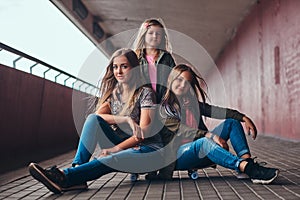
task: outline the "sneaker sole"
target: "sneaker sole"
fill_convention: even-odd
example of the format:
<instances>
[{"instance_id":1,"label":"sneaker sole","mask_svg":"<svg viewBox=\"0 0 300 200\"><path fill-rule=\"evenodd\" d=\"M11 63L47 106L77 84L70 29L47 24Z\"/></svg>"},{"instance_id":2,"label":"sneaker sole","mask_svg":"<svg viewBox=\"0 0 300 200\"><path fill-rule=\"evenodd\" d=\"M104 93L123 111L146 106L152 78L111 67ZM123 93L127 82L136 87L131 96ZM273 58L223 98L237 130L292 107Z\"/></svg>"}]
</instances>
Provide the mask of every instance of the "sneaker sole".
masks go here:
<instances>
[{"instance_id":1,"label":"sneaker sole","mask_svg":"<svg viewBox=\"0 0 300 200\"><path fill-rule=\"evenodd\" d=\"M236 175L237 179L242 180L249 179L249 176L247 174L243 173L237 173Z\"/></svg>"},{"instance_id":2,"label":"sneaker sole","mask_svg":"<svg viewBox=\"0 0 300 200\"><path fill-rule=\"evenodd\" d=\"M61 188L56 184L46 177L41 170L37 167L35 163L30 163L29 167L29 171L31 175L32 176L37 180L43 184L52 192L56 194L60 194L61 192Z\"/></svg>"},{"instance_id":3,"label":"sneaker sole","mask_svg":"<svg viewBox=\"0 0 300 200\"><path fill-rule=\"evenodd\" d=\"M83 184L79 185L75 185L70 187L64 188L62 186L61 191L64 192L76 190L87 190L88 188L87 184Z\"/></svg>"},{"instance_id":4,"label":"sneaker sole","mask_svg":"<svg viewBox=\"0 0 300 200\"><path fill-rule=\"evenodd\" d=\"M279 174L279 170L276 170L275 175L272 179L267 180L255 179L251 179L251 181L255 184L269 184L277 178Z\"/></svg>"}]
</instances>

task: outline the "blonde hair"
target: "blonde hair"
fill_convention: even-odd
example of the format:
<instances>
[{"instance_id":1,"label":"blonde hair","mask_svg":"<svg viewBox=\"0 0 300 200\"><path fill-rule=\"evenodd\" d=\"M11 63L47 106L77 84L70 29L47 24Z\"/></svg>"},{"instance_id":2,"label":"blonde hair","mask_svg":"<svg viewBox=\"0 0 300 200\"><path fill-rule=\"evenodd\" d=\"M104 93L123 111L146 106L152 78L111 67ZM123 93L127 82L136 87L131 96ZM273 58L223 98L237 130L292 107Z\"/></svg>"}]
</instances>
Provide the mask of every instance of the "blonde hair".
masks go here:
<instances>
[{"instance_id":1,"label":"blonde hair","mask_svg":"<svg viewBox=\"0 0 300 200\"><path fill-rule=\"evenodd\" d=\"M141 25L138 32L137 36L134 42L133 47L139 58L146 47L145 46L145 36L150 26L158 26L163 29L163 34L161 43L158 48L160 50L166 51L170 53L172 53L172 48L170 43L169 40L168 32L164 23L162 19L158 18L149 18L151 19L146 19Z\"/></svg>"}]
</instances>

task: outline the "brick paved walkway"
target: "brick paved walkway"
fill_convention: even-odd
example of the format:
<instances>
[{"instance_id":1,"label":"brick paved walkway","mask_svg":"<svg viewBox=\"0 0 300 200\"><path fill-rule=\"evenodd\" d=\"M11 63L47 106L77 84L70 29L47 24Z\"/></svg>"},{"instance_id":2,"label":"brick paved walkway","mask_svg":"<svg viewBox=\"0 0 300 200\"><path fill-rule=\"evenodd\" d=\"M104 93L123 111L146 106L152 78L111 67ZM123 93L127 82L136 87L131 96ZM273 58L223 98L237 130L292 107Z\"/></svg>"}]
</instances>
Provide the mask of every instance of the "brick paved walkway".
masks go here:
<instances>
[{"instance_id":1,"label":"brick paved walkway","mask_svg":"<svg viewBox=\"0 0 300 200\"><path fill-rule=\"evenodd\" d=\"M41 184L34 180L28 173L26 168L21 169L7 174L0 175L0 199L93 199L156 199L185 199L231 199L273 199L300 199L300 146L300 142L291 142L269 137L260 136L254 143L249 137L249 142L253 156L257 156L259 161L266 161L269 166L276 167L281 170L279 177L270 185L259 185L253 184L248 180L238 180L235 175L234 171L226 169L220 166L216 169L210 168L199 170L199 178L195 181L189 179L186 171L176 171L174 174L175 179L172 181L148 182L142 177L137 183L131 183L129 175L124 173L112 173L104 176L94 181L88 182L90 188L85 191L77 191L67 192L61 195L55 195L50 192ZM40 163L44 168L57 163L59 167L69 166L74 152L70 152L50 160Z\"/></svg>"}]
</instances>

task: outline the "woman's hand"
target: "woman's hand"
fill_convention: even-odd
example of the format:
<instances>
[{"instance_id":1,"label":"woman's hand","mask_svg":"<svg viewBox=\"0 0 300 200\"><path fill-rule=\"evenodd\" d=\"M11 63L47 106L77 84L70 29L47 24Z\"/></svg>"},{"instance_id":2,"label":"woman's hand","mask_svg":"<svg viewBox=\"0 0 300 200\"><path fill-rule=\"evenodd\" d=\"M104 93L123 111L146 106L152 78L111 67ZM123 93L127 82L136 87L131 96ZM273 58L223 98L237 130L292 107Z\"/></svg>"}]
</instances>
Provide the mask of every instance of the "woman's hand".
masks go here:
<instances>
[{"instance_id":1,"label":"woman's hand","mask_svg":"<svg viewBox=\"0 0 300 200\"><path fill-rule=\"evenodd\" d=\"M248 135L252 134L252 138L255 140L257 135L257 131L256 127L252 121L251 119L246 116L245 117L244 115L243 120L245 123L245 125L246 131Z\"/></svg>"},{"instance_id":2,"label":"woman's hand","mask_svg":"<svg viewBox=\"0 0 300 200\"><path fill-rule=\"evenodd\" d=\"M207 132L206 137L210 138L217 144L228 151L229 149L229 147L226 141L217 135L216 135L212 133L208 133Z\"/></svg>"},{"instance_id":3,"label":"woman's hand","mask_svg":"<svg viewBox=\"0 0 300 200\"><path fill-rule=\"evenodd\" d=\"M214 141L223 148L227 150L228 152L229 148L229 147L226 141L217 135L216 134L213 138Z\"/></svg>"},{"instance_id":4,"label":"woman's hand","mask_svg":"<svg viewBox=\"0 0 300 200\"><path fill-rule=\"evenodd\" d=\"M127 123L128 123L133 132L133 136L134 136L136 141L139 141L140 139L144 139L144 134L141 128L132 118L128 117L127 119Z\"/></svg>"},{"instance_id":5,"label":"woman's hand","mask_svg":"<svg viewBox=\"0 0 300 200\"><path fill-rule=\"evenodd\" d=\"M100 153L99 157L103 157L113 154L111 153L115 153L121 151L121 149L117 146L114 147L106 149L102 149L100 152Z\"/></svg>"}]
</instances>

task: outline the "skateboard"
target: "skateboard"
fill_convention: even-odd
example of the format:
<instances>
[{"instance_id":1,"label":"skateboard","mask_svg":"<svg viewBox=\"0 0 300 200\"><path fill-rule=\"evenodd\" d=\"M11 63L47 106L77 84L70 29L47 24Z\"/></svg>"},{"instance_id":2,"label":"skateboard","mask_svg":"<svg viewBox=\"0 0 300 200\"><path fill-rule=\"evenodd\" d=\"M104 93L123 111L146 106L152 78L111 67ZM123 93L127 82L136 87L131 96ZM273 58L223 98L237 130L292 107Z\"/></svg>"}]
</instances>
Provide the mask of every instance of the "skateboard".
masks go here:
<instances>
[{"instance_id":1,"label":"skateboard","mask_svg":"<svg viewBox=\"0 0 300 200\"><path fill-rule=\"evenodd\" d=\"M202 168L195 168L187 170L189 178L191 178L193 180L197 180L199 178L198 169L204 169ZM130 176L130 180L131 182L135 182L139 180L140 174L136 173L131 173ZM206 168L210 167L216 169L217 165L215 164L213 164L207 167L203 167Z\"/></svg>"}]
</instances>

